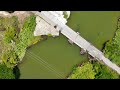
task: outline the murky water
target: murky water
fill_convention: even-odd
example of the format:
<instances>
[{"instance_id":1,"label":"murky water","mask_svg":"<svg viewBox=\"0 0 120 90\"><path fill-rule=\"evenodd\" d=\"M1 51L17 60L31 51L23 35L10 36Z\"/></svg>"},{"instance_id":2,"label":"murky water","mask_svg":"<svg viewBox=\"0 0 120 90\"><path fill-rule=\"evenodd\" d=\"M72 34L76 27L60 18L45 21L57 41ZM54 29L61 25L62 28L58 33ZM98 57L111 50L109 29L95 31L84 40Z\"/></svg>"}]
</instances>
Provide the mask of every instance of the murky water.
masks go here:
<instances>
[{"instance_id":1,"label":"murky water","mask_svg":"<svg viewBox=\"0 0 120 90\"><path fill-rule=\"evenodd\" d=\"M40 42L27 50L26 54L23 61L19 66L21 72L21 76L20 78L61 78L65 78L71 71L74 65L87 61L87 59L86 55L82 56L80 54L80 48L75 45L70 45L67 40L65 36L61 35L59 36L61 37L53 38L49 38L48 40ZM120 16L120 12L111 11L107 12L109 11L73 11L70 18L68 22L68 26L69 26L76 31L79 31L81 36L82 36L87 40L97 47L98 49L102 49L104 42L105 42L113 37L116 27L117 22L117 18Z\"/></svg>"}]
</instances>

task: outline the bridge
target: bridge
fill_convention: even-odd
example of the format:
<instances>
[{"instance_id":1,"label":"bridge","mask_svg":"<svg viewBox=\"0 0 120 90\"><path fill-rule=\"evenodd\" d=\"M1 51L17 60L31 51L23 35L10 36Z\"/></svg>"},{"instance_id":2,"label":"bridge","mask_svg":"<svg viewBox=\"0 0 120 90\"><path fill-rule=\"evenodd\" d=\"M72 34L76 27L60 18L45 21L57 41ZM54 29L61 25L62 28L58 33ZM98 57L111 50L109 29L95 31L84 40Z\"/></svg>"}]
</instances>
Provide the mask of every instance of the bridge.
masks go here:
<instances>
[{"instance_id":1,"label":"bridge","mask_svg":"<svg viewBox=\"0 0 120 90\"><path fill-rule=\"evenodd\" d=\"M43 19L48 23L54 27L59 31L70 40L78 46L83 49L90 54L90 55L96 59L96 60L101 61L109 67L114 70L119 74L120 74L120 67L119 67L114 63L113 63L108 59L104 56L104 54L90 43L87 41L76 32L62 22L61 23L61 18L56 17L55 13L53 12L55 11L43 11L39 12L35 11L32 11L33 13L39 16Z\"/></svg>"}]
</instances>

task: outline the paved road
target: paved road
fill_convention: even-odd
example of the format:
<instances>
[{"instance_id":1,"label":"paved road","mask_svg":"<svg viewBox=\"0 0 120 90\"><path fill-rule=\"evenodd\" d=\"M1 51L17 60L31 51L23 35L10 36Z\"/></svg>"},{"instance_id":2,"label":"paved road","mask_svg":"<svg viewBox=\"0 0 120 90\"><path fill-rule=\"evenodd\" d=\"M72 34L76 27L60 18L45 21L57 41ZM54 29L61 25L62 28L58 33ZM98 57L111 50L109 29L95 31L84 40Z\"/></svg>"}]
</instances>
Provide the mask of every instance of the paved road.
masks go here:
<instances>
[{"instance_id":1,"label":"paved road","mask_svg":"<svg viewBox=\"0 0 120 90\"><path fill-rule=\"evenodd\" d=\"M47 22L53 26L57 26L56 25L60 28L59 29L64 36L65 36L81 48L88 52L88 53L99 61L102 61L108 66L114 70L117 71L118 74L120 74L120 67L119 67L115 64L113 63L108 59L104 56L102 52L92 45L87 41L83 38L76 32L62 22L61 23L61 19L56 17L57 16L53 15L53 11L51 14L51 11L42 11L41 13L39 12L34 12L35 14L40 16L41 17Z\"/></svg>"}]
</instances>

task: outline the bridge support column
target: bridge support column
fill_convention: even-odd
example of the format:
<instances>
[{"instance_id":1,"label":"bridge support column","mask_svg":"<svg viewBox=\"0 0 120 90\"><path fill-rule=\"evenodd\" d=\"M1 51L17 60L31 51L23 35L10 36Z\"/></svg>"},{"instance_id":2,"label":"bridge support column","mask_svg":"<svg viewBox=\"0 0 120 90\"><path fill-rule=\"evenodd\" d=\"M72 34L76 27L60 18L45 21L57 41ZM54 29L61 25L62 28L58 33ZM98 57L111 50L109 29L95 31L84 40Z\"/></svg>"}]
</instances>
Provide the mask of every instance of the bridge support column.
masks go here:
<instances>
[{"instance_id":1,"label":"bridge support column","mask_svg":"<svg viewBox=\"0 0 120 90\"><path fill-rule=\"evenodd\" d=\"M82 48L81 48L80 53L82 55L83 55L87 52Z\"/></svg>"},{"instance_id":2,"label":"bridge support column","mask_svg":"<svg viewBox=\"0 0 120 90\"><path fill-rule=\"evenodd\" d=\"M69 39L68 39L68 42L71 44L75 43L71 40Z\"/></svg>"},{"instance_id":3,"label":"bridge support column","mask_svg":"<svg viewBox=\"0 0 120 90\"><path fill-rule=\"evenodd\" d=\"M91 61L98 60L96 58L88 54L88 59Z\"/></svg>"}]
</instances>

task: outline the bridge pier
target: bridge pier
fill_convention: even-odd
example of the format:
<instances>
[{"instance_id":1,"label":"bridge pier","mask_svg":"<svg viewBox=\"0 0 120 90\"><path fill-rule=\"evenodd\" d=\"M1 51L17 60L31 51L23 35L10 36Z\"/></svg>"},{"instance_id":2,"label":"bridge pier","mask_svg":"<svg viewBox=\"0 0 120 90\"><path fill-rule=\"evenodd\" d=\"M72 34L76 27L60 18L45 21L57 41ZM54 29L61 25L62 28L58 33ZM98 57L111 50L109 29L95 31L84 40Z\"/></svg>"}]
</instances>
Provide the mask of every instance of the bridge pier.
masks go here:
<instances>
[{"instance_id":1,"label":"bridge pier","mask_svg":"<svg viewBox=\"0 0 120 90\"><path fill-rule=\"evenodd\" d=\"M83 55L87 52L82 48L81 48L80 53L82 55Z\"/></svg>"},{"instance_id":2,"label":"bridge pier","mask_svg":"<svg viewBox=\"0 0 120 90\"><path fill-rule=\"evenodd\" d=\"M88 58L91 62L92 61L96 60L96 58L88 54Z\"/></svg>"},{"instance_id":3,"label":"bridge pier","mask_svg":"<svg viewBox=\"0 0 120 90\"><path fill-rule=\"evenodd\" d=\"M68 39L68 42L71 44L75 43L71 40L69 39Z\"/></svg>"}]
</instances>

